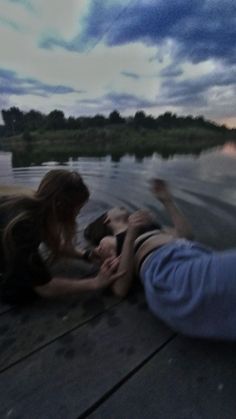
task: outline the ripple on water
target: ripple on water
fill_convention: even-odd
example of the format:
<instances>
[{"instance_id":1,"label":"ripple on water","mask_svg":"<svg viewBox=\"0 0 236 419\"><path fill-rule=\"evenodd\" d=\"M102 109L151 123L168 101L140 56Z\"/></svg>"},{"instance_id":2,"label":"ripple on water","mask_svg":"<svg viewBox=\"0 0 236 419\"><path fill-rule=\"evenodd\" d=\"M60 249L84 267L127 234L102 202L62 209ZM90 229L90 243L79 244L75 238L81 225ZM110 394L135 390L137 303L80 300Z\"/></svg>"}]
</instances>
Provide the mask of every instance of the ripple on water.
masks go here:
<instances>
[{"instance_id":1,"label":"ripple on water","mask_svg":"<svg viewBox=\"0 0 236 419\"><path fill-rule=\"evenodd\" d=\"M21 184L35 188L45 173L53 168L65 167L80 171L91 192L91 200L83 209L80 215L82 226L103 213L110 207L118 205L126 206L131 212L139 208L147 207L158 213L161 221L168 221L163 211L161 204L155 200L150 191L148 182L151 177L162 177L170 183L172 192L174 196L195 226L199 228L201 239L207 238L212 228L217 232L225 232L224 245L231 244L236 236L236 230L234 218L236 203L236 156L235 147L226 147L204 152L198 156L188 155L175 155L168 159L164 159L155 152L152 156L139 159L127 155L114 162L110 156L93 158L86 157L70 158L59 164L55 161L45 162L40 166L35 166L12 168L11 164L11 153L0 153L1 168L0 173L2 183L12 183ZM231 238L227 243L227 236Z\"/></svg>"}]
</instances>

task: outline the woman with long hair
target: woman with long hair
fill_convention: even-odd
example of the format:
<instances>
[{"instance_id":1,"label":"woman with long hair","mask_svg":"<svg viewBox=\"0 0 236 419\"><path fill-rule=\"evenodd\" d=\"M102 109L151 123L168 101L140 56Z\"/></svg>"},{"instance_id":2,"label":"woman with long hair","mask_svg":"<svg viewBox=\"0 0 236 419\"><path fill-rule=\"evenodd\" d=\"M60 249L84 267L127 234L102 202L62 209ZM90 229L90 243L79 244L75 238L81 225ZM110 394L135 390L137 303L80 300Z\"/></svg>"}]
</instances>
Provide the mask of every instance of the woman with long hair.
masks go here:
<instances>
[{"instance_id":1,"label":"woman with long hair","mask_svg":"<svg viewBox=\"0 0 236 419\"><path fill-rule=\"evenodd\" d=\"M23 303L32 301L36 296L51 297L79 294L84 291L97 289L109 286L118 276L112 274L117 262L113 260L106 261L96 276L78 281L67 278L52 277L49 270L48 265L42 257L38 247L43 242L49 250L51 261L63 256L76 257L83 257L85 253L75 248L76 218L80 210L90 197L88 189L79 173L61 169L50 171L44 176L35 193L30 196L25 195L1 197L0 202L0 292L3 300L12 303Z\"/></svg>"},{"instance_id":2,"label":"woman with long hair","mask_svg":"<svg viewBox=\"0 0 236 419\"><path fill-rule=\"evenodd\" d=\"M155 179L152 183L152 192L163 204L173 222L174 228L148 227L152 222L152 218L147 211L138 211L130 215L126 214L118 208L110 210L104 217L103 222L108 225L112 234L103 238L93 252L103 261L107 258L120 254L120 262L118 272L125 271L111 286L114 293L124 297L130 289L135 277L139 277L144 288L148 306L155 316L161 319L174 330L192 337L197 337L217 339L236 340L236 250L215 251L192 240L193 236L191 226L183 214L177 207L167 185L163 180ZM86 230L92 233L91 238L93 240L93 231L91 227ZM147 227L146 232L141 231L145 225Z\"/></svg>"}]
</instances>

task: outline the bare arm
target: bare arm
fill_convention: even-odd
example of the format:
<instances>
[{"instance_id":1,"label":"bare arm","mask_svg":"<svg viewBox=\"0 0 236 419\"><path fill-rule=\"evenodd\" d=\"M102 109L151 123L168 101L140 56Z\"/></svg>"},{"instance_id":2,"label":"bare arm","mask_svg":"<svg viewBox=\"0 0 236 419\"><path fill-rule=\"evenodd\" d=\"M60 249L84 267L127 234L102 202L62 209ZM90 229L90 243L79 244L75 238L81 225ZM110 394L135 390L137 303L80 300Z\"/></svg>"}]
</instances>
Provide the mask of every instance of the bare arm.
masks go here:
<instances>
[{"instance_id":1,"label":"bare arm","mask_svg":"<svg viewBox=\"0 0 236 419\"><path fill-rule=\"evenodd\" d=\"M184 215L176 205L174 201L172 199L171 201L167 201L163 202L163 204L168 212L173 223L175 228L177 237L181 237L189 239L193 239L193 233L191 225Z\"/></svg>"},{"instance_id":2,"label":"bare arm","mask_svg":"<svg viewBox=\"0 0 236 419\"><path fill-rule=\"evenodd\" d=\"M166 183L162 180L158 179L154 179L152 182L152 191L156 197L161 201L168 213L174 225L176 237L183 237L189 239L193 239L193 233L191 225L187 219L175 203L173 198Z\"/></svg>"},{"instance_id":3,"label":"bare arm","mask_svg":"<svg viewBox=\"0 0 236 419\"><path fill-rule=\"evenodd\" d=\"M136 236L133 231L128 229L127 232L122 250L118 272L125 271L125 274L122 276L117 281L112 284L112 290L115 295L122 297L126 296L132 284L134 277L134 243Z\"/></svg>"},{"instance_id":4,"label":"bare arm","mask_svg":"<svg viewBox=\"0 0 236 419\"><path fill-rule=\"evenodd\" d=\"M99 272L95 277L76 280L76 279L63 278L55 277L45 285L35 287L34 289L40 296L50 298L67 296L72 295L79 295L87 291L94 291L111 286L112 283L122 276L124 272L120 270L115 275L114 273L118 265L118 261L115 259L107 259L103 264Z\"/></svg>"},{"instance_id":5,"label":"bare arm","mask_svg":"<svg viewBox=\"0 0 236 419\"><path fill-rule=\"evenodd\" d=\"M54 277L51 281L44 285L35 287L35 290L40 296L50 298L65 296L74 295L78 295L84 292L98 289L96 281L96 277L88 279L74 280L68 278L64 278Z\"/></svg>"},{"instance_id":6,"label":"bare arm","mask_svg":"<svg viewBox=\"0 0 236 419\"><path fill-rule=\"evenodd\" d=\"M122 250L118 272L124 271L125 273L117 280L112 284L112 290L116 296L125 297L132 285L133 281L135 277L134 254L134 243L139 233L139 228L144 225L149 224L152 219L151 214L147 211L140 210L136 212L129 217L129 222L127 232Z\"/></svg>"}]
</instances>

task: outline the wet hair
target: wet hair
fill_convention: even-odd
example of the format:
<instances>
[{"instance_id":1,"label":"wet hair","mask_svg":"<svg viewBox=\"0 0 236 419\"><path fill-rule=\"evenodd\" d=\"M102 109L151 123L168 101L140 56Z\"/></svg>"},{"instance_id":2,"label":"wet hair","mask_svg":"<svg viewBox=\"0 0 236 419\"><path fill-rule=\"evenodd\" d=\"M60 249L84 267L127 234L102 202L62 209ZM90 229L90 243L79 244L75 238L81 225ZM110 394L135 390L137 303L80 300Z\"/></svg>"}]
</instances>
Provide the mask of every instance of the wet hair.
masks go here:
<instances>
[{"instance_id":1,"label":"wet hair","mask_svg":"<svg viewBox=\"0 0 236 419\"><path fill-rule=\"evenodd\" d=\"M99 245L100 241L106 236L113 235L113 231L112 230L107 223L104 223L105 220L107 216L107 212L105 212L95 220L89 224L88 225L85 229L84 231L84 235L85 239L89 241L92 245L96 246Z\"/></svg>"},{"instance_id":2,"label":"wet hair","mask_svg":"<svg viewBox=\"0 0 236 419\"><path fill-rule=\"evenodd\" d=\"M16 250L16 244L14 238L14 231L24 223L34 226L36 232L39 224L41 237L51 251L53 256L57 257L62 251L73 247L73 242L76 232L76 218L79 208L82 207L89 197L89 191L82 178L78 172L61 169L56 169L50 171L45 175L40 183L38 188L32 196L12 196L0 205L14 215L5 227L3 234L4 252L7 260L11 261Z\"/></svg>"}]
</instances>

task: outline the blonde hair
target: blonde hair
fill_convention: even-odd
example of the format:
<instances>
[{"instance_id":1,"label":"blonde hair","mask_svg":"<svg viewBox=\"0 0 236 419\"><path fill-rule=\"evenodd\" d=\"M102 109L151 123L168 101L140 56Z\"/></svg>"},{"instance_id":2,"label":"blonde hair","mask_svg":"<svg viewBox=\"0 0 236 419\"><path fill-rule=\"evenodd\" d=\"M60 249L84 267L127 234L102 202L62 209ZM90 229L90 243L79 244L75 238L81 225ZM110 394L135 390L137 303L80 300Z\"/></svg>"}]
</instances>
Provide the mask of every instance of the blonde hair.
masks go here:
<instances>
[{"instance_id":1,"label":"blonde hair","mask_svg":"<svg viewBox=\"0 0 236 419\"><path fill-rule=\"evenodd\" d=\"M4 207L15 214L13 218L7 223L3 233L3 243L6 260L11 261L16 250L16 245L13 234L16 227L23 222L28 222L38 230L38 222L40 225L40 232L42 241L47 245L51 252L51 256L54 258L58 257L61 252L68 249L73 248L76 231L76 217L80 209L89 198L89 192L87 187L84 183L82 177L75 171L72 172L64 169L55 169L47 173L43 178L36 191L31 197L27 196L18 196L10 197L3 202L0 207Z\"/></svg>"}]
</instances>

